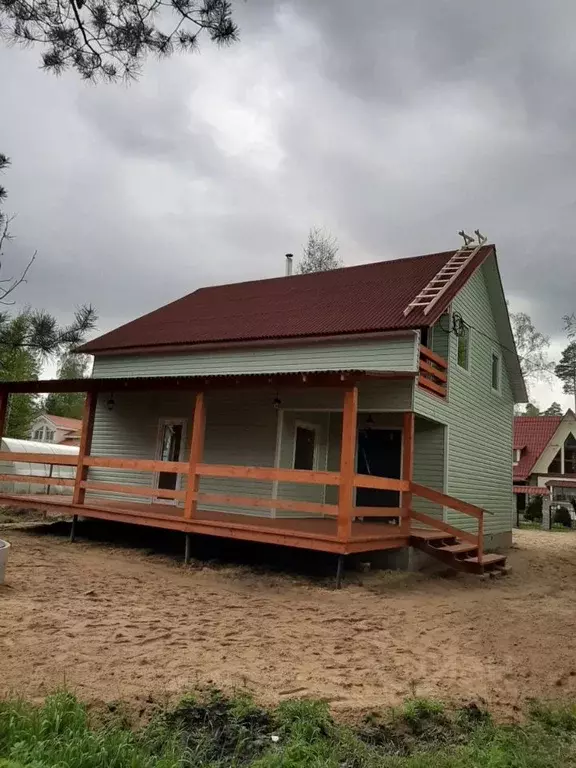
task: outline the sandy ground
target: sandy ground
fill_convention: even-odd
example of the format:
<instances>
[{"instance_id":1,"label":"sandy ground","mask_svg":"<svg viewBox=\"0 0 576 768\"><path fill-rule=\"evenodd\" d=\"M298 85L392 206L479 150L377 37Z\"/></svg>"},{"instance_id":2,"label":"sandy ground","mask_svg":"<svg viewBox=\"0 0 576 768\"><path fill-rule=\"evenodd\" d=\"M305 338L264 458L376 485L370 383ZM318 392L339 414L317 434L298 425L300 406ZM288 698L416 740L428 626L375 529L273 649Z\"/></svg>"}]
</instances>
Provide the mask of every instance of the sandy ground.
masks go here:
<instances>
[{"instance_id":1,"label":"sandy ground","mask_svg":"<svg viewBox=\"0 0 576 768\"><path fill-rule=\"evenodd\" d=\"M374 573L338 592L305 580L278 575L261 576L242 568L185 567L170 558L93 542L70 544L63 538L29 531L0 531L13 545L6 586L0 588L0 685L3 690L38 698L63 683L87 700L140 700L210 682L223 687L246 686L267 703L295 695L324 697L345 710L395 704L414 693L452 700L482 699L497 711L512 714L530 697L576 696L576 533L519 532L509 560L514 572L505 578L483 582L465 575L450 579L420 575Z\"/></svg>"}]
</instances>

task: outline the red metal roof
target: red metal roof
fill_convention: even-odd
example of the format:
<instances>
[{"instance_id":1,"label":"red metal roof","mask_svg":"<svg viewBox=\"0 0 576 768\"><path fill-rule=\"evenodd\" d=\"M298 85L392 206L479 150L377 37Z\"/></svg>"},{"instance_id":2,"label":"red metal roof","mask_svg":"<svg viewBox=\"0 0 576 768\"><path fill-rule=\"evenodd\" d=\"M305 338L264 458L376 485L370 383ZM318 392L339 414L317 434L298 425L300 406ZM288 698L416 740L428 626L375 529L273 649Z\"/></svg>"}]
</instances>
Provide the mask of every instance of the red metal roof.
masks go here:
<instances>
[{"instance_id":1,"label":"red metal roof","mask_svg":"<svg viewBox=\"0 0 576 768\"><path fill-rule=\"evenodd\" d=\"M45 418L49 419L54 425L60 428L65 430L76 431L80 431L82 427L82 420L73 418L65 417L58 416L49 414L44 414Z\"/></svg>"},{"instance_id":2,"label":"red metal roof","mask_svg":"<svg viewBox=\"0 0 576 768\"><path fill-rule=\"evenodd\" d=\"M576 490L576 480L556 479L552 478L546 482L546 486L551 487L551 486L558 487L571 488Z\"/></svg>"},{"instance_id":3,"label":"red metal roof","mask_svg":"<svg viewBox=\"0 0 576 768\"><path fill-rule=\"evenodd\" d=\"M523 448L519 463L513 467L513 477L514 481L527 479L534 465L556 431L562 420L563 416L546 416L530 417L520 416L514 418L514 435L513 446L519 448Z\"/></svg>"},{"instance_id":4,"label":"red metal roof","mask_svg":"<svg viewBox=\"0 0 576 768\"><path fill-rule=\"evenodd\" d=\"M513 486L513 490L514 494L542 495L549 495L550 493L549 489L545 487L541 486L535 486L521 485L519 486Z\"/></svg>"},{"instance_id":5,"label":"red metal roof","mask_svg":"<svg viewBox=\"0 0 576 768\"><path fill-rule=\"evenodd\" d=\"M427 317L418 307L406 317L403 311L453 255L454 251L348 267L330 271L202 288L182 298L122 326L84 345L79 351L90 353L99 353L133 348L210 343L220 343L361 333L414 328L433 324L479 265L496 250L493 245L485 245L481 249L454 281Z\"/></svg>"}]
</instances>

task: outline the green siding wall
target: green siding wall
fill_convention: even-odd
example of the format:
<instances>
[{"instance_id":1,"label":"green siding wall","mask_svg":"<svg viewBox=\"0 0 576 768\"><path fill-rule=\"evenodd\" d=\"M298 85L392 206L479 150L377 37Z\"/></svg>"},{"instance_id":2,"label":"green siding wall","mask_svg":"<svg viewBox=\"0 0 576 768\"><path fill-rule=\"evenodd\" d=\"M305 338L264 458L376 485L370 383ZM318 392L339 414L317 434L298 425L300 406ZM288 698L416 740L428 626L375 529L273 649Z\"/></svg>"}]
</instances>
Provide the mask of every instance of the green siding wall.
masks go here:
<instances>
[{"instance_id":1,"label":"green siding wall","mask_svg":"<svg viewBox=\"0 0 576 768\"><path fill-rule=\"evenodd\" d=\"M414 458L413 478L415 482L439 491L444 491L445 479L445 432L446 428L442 425L417 417L415 423ZM424 513L441 520L443 519L444 512L443 508L424 499L414 496L412 504L415 510Z\"/></svg>"},{"instance_id":2,"label":"green siding wall","mask_svg":"<svg viewBox=\"0 0 576 768\"><path fill-rule=\"evenodd\" d=\"M374 340L306 344L298 346L284 345L255 348L217 350L193 353L99 356L95 359L93 376L98 377L114 377L184 375L233 375L284 372L337 370L416 371L416 335L412 333L408 336Z\"/></svg>"},{"instance_id":3,"label":"green siding wall","mask_svg":"<svg viewBox=\"0 0 576 768\"><path fill-rule=\"evenodd\" d=\"M511 531L512 489L512 465L511 460L513 420L513 400L508 373L502 360L501 393L491 390L491 356L493 351L499 353L498 337L486 283L485 270L492 268L487 262L471 279L453 301L452 310L459 312L471 328L470 371L463 371L457 364L457 338L451 333L449 347L449 378L448 397L446 401L425 392L417 386L415 394L415 409L417 413L446 424L448 428L448 469L446 493L481 506L494 514L486 516L485 529L487 535ZM449 511L448 521L469 531L476 531L476 520Z\"/></svg>"}]
</instances>

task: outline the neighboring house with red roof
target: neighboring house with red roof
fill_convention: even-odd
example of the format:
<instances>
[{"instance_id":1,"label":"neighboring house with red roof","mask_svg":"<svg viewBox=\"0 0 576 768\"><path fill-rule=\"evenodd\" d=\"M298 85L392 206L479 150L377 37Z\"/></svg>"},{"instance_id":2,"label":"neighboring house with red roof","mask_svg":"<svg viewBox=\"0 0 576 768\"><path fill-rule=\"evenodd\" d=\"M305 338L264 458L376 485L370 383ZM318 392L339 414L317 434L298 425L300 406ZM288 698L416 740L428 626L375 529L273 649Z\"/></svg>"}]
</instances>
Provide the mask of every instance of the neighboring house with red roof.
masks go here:
<instances>
[{"instance_id":1,"label":"neighboring house with red roof","mask_svg":"<svg viewBox=\"0 0 576 768\"><path fill-rule=\"evenodd\" d=\"M519 511L526 507L526 498L532 495L549 495L553 501L564 501L576 496L576 417L573 411L569 409L564 416L539 416L535 417L517 416L514 420L513 470L514 490L517 496Z\"/></svg>"},{"instance_id":2,"label":"neighboring house with red roof","mask_svg":"<svg viewBox=\"0 0 576 768\"><path fill-rule=\"evenodd\" d=\"M64 445L78 445L80 441L80 437L82 426L82 420L78 419L58 416L50 414L40 414L32 424L30 432L30 439L34 441L56 443Z\"/></svg>"},{"instance_id":3,"label":"neighboring house with red roof","mask_svg":"<svg viewBox=\"0 0 576 768\"><path fill-rule=\"evenodd\" d=\"M95 357L92 379L0 383L0 392L88 391L81 460L74 499L77 514L347 554L416 545L423 525L437 526L440 541L462 531L459 557L468 557L478 532L487 546L506 546L511 542L513 406L528 399L509 321L494 245L479 244L453 251L305 274L202 288L85 344L79 351Z\"/></svg>"}]
</instances>

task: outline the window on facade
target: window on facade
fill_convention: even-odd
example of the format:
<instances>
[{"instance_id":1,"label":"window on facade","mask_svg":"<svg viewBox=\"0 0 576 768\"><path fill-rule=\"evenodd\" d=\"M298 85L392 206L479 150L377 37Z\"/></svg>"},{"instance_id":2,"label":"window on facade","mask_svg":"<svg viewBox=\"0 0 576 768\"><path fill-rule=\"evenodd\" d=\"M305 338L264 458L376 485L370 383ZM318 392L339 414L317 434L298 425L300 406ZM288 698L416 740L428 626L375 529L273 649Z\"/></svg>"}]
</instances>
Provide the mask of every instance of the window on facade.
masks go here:
<instances>
[{"instance_id":1,"label":"window on facade","mask_svg":"<svg viewBox=\"0 0 576 768\"><path fill-rule=\"evenodd\" d=\"M470 330L468 326L462 323L460 333L457 338L457 361L459 366L465 370L469 370L470 356Z\"/></svg>"},{"instance_id":2,"label":"window on facade","mask_svg":"<svg viewBox=\"0 0 576 768\"><path fill-rule=\"evenodd\" d=\"M491 385L493 390L500 391L500 358L498 354L492 352L491 369Z\"/></svg>"},{"instance_id":3,"label":"window on facade","mask_svg":"<svg viewBox=\"0 0 576 768\"><path fill-rule=\"evenodd\" d=\"M314 465L316 442L316 431L311 427L297 425L295 436L294 463L293 462L294 469L305 470L314 470Z\"/></svg>"},{"instance_id":4,"label":"window on facade","mask_svg":"<svg viewBox=\"0 0 576 768\"><path fill-rule=\"evenodd\" d=\"M573 475L576 474L576 439L571 433L566 440L564 446L564 473Z\"/></svg>"},{"instance_id":5,"label":"window on facade","mask_svg":"<svg viewBox=\"0 0 576 768\"><path fill-rule=\"evenodd\" d=\"M548 468L548 472L554 474L559 474L562 472L561 459L561 451L559 450L554 458L550 464Z\"/></svg>"},{"instance_id":6,"label":"window on facade","mask_svg":"<svg viewBox=\"0 0 576 768\"><path fill-rule=\"evenodd\" d=\"M43 437L43 427L39 429L35 430L33 435L33 439L41 441Z\"/></svg>"},{"instance_id":7,"label":"window on facade","mask_svg":"<svg viewBox=\"0 0 576 768\"><path fill-rule=\"evenodd\" d=\"M50 430L46 429L45 436L45 441L49 442L53 441L55 432L53 431L55 430Z\"/></svg>"},{"instance_id":8,"label":"window on facade","mask_svg":"<svg viewBox=\"0 0 576 768\"><path fill-rule=\"evenodd\" d=\"M520 462L521 454L521 449L515 448L512 452L513 460L513 464L516 465Z\"/></svg>"}]
</instances>

